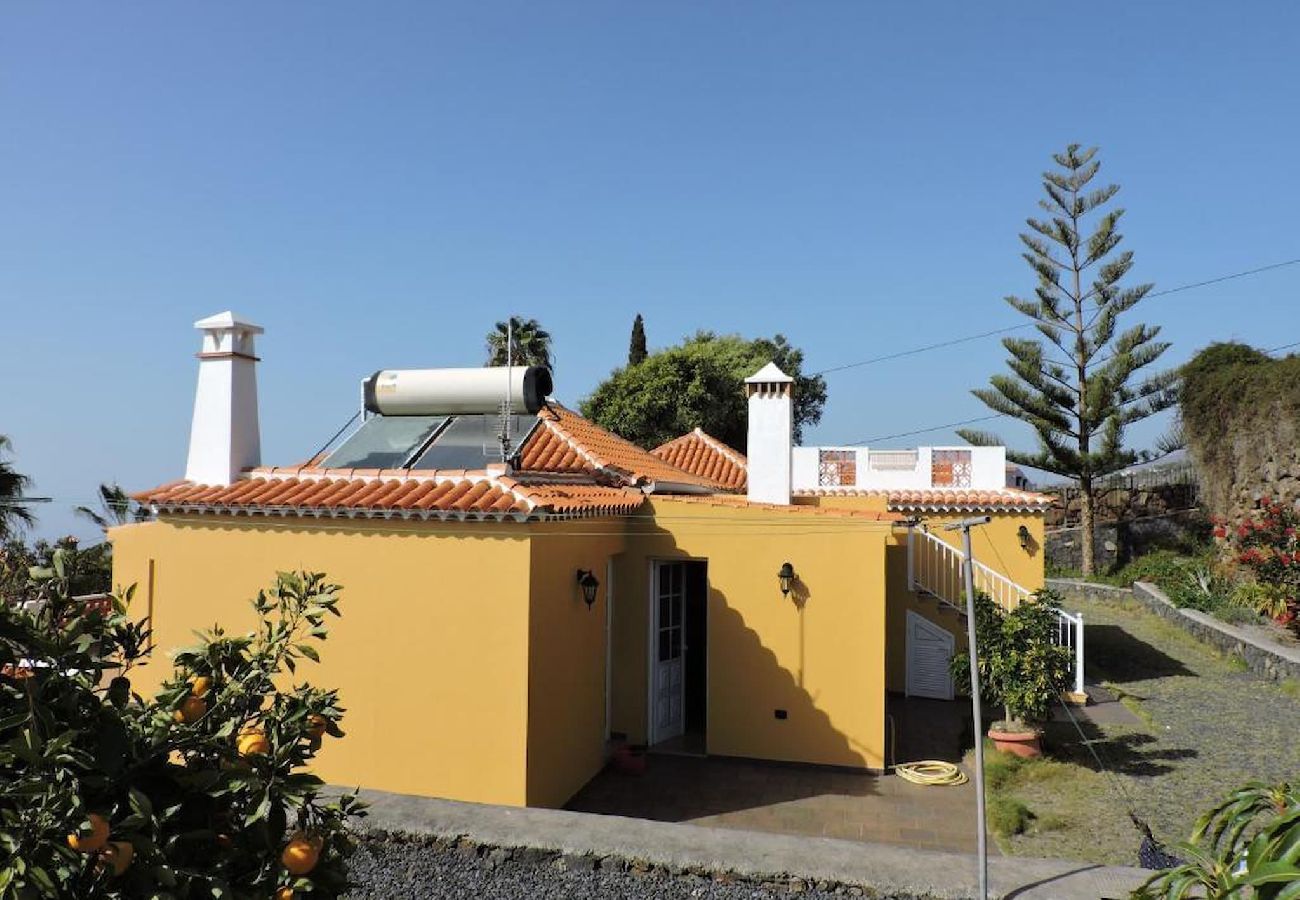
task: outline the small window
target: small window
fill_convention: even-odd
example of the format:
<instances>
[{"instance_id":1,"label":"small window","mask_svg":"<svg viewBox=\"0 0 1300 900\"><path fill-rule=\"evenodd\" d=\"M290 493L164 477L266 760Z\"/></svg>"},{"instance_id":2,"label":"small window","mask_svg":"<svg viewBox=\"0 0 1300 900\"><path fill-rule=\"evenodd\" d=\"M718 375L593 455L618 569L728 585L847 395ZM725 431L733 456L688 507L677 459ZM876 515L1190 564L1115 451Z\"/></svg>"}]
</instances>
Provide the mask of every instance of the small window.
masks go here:
<instances>
[{"instance_id":1,"label":"small window","mask_svg":"<svg viewBox=\"0 0 1300 900\"><path fill-rule=\"evenodd\" d=\"M856 485L856 451L850 450L841 450L819 449L819 486L828 487Z\"/></svg>"},{"instance_id":2,"label":"small window","mask_svg":"<svg viewBox=\"0 0 1300 900\"><path fill-rule=\"evenodd\" d=\"M971 484L972 472L971 451L955 449L941 450L937 449L932 451L932 462L931 483L933 487L969 488Z\"/></svg>"}]
</instances>

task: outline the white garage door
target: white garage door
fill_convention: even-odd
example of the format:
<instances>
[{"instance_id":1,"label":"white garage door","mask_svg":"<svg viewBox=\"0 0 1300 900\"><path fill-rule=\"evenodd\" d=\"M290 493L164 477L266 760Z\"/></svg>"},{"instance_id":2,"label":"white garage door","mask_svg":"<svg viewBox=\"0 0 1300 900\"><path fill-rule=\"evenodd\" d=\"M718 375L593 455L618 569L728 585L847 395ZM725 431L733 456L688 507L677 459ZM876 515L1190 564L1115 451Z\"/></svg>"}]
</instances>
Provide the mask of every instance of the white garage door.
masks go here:
<instances>
[{"instance_id":1,"label":"white garage door","mask_svg":"<svg viewBox=\"0 0 1300 900\"><path fill-rule=\"evenodd\" d=\"M908 611L906 650L907 656L906 679L906 695L939 699L953 699L953 685L949 670L949 665L954 649L954 638L949 632L912 611Z\"/></svg>"}]
</instances>

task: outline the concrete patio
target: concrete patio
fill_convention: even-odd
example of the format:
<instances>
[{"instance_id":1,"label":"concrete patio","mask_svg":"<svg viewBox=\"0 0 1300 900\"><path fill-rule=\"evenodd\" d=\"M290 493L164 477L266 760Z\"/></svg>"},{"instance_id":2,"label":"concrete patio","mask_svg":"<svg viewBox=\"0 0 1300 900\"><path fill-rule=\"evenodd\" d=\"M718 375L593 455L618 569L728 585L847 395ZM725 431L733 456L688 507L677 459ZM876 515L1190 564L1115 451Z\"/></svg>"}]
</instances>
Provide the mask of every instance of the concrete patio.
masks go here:
<instances>
[{"instance_id":1,"label":"concrete patio","mask_svg":"<svg viewBox=\"0 0 1300 900\"><path fill-rule=\"evenodd\" d=\"M892 844L934 850L970 853L976 850L974 789L971 783L959 786L919 786L894 776L830 768L711 757L650 753L644 775L628 775L609 769L597 776L567 804L568 810L704 826ZM969 739L969 711L965 703L890 697L889 712L896 735L896 752L889 755L901 761L936 759L958 762ZM989 840L990 852L996 853L996 845Z\"/></svg>"}]
</instances>

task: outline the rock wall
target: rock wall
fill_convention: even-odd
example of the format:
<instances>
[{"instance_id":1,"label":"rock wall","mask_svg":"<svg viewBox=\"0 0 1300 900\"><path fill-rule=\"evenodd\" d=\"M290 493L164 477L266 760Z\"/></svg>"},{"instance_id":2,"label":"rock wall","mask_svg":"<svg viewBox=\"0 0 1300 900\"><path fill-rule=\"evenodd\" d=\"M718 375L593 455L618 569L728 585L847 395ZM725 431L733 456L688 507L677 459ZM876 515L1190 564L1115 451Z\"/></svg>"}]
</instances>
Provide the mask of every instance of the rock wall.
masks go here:
<instances>
[{"instance_id":1,"label":"rock wall","mask_svg":"<svg viewBox=\"0 0 1300 900\"><path fill-rule=\"evenodd\" d=\"M1199 505L1199 488L1197 482L1190 477L1164 484L1152 485L1135 484L1127 480L1095 490L1097 523L1131 521L1192 509ZM1050 528L1077 526L1081 520L1082 498L1078 488L1072 486L1044 489L1054 500L1046 514L1045 527Z\"/></svg>"},{"instance_id":2,"label":"rock wall","mask_svg":"<svg viewBox=\"0 0 1300 900\"><path fill-rule=\"evenodd\" d=\"M1220 434L1194 442L1191 453L1203 472L1203 498L1209 512L1235 522L1250 515L1262 496L1300 505L1300 428L1295 417L1287 414L1280 403L1274 416L1252 417L1245 427L1225 426Z\"/></svg>"}]
</instances>

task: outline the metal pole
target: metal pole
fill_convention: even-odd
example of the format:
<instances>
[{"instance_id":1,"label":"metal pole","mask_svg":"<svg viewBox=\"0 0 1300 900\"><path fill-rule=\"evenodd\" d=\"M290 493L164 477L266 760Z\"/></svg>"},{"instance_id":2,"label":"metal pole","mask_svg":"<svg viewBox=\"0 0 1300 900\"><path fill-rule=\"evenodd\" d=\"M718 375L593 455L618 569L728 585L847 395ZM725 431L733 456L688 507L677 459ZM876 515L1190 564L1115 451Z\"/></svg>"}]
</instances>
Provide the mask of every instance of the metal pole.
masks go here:
<instances>
[{"instance_id":1,"label":"metal pole","mask_svg":"<svg viewBox=\"0 0 1300 900\"><path fill-rule=\"evenodd\" d=\"M987 871L987 849L984 777L984 753L978 653L976 634L976 620L971 527L986 524L991 520L989 516L967 519L944 526L948 530L961 530L965 557L962 566L966 598L968 641L975 754L974 779L976 790L979 900L988 900Z\"/></svg>"}]
</instances>

